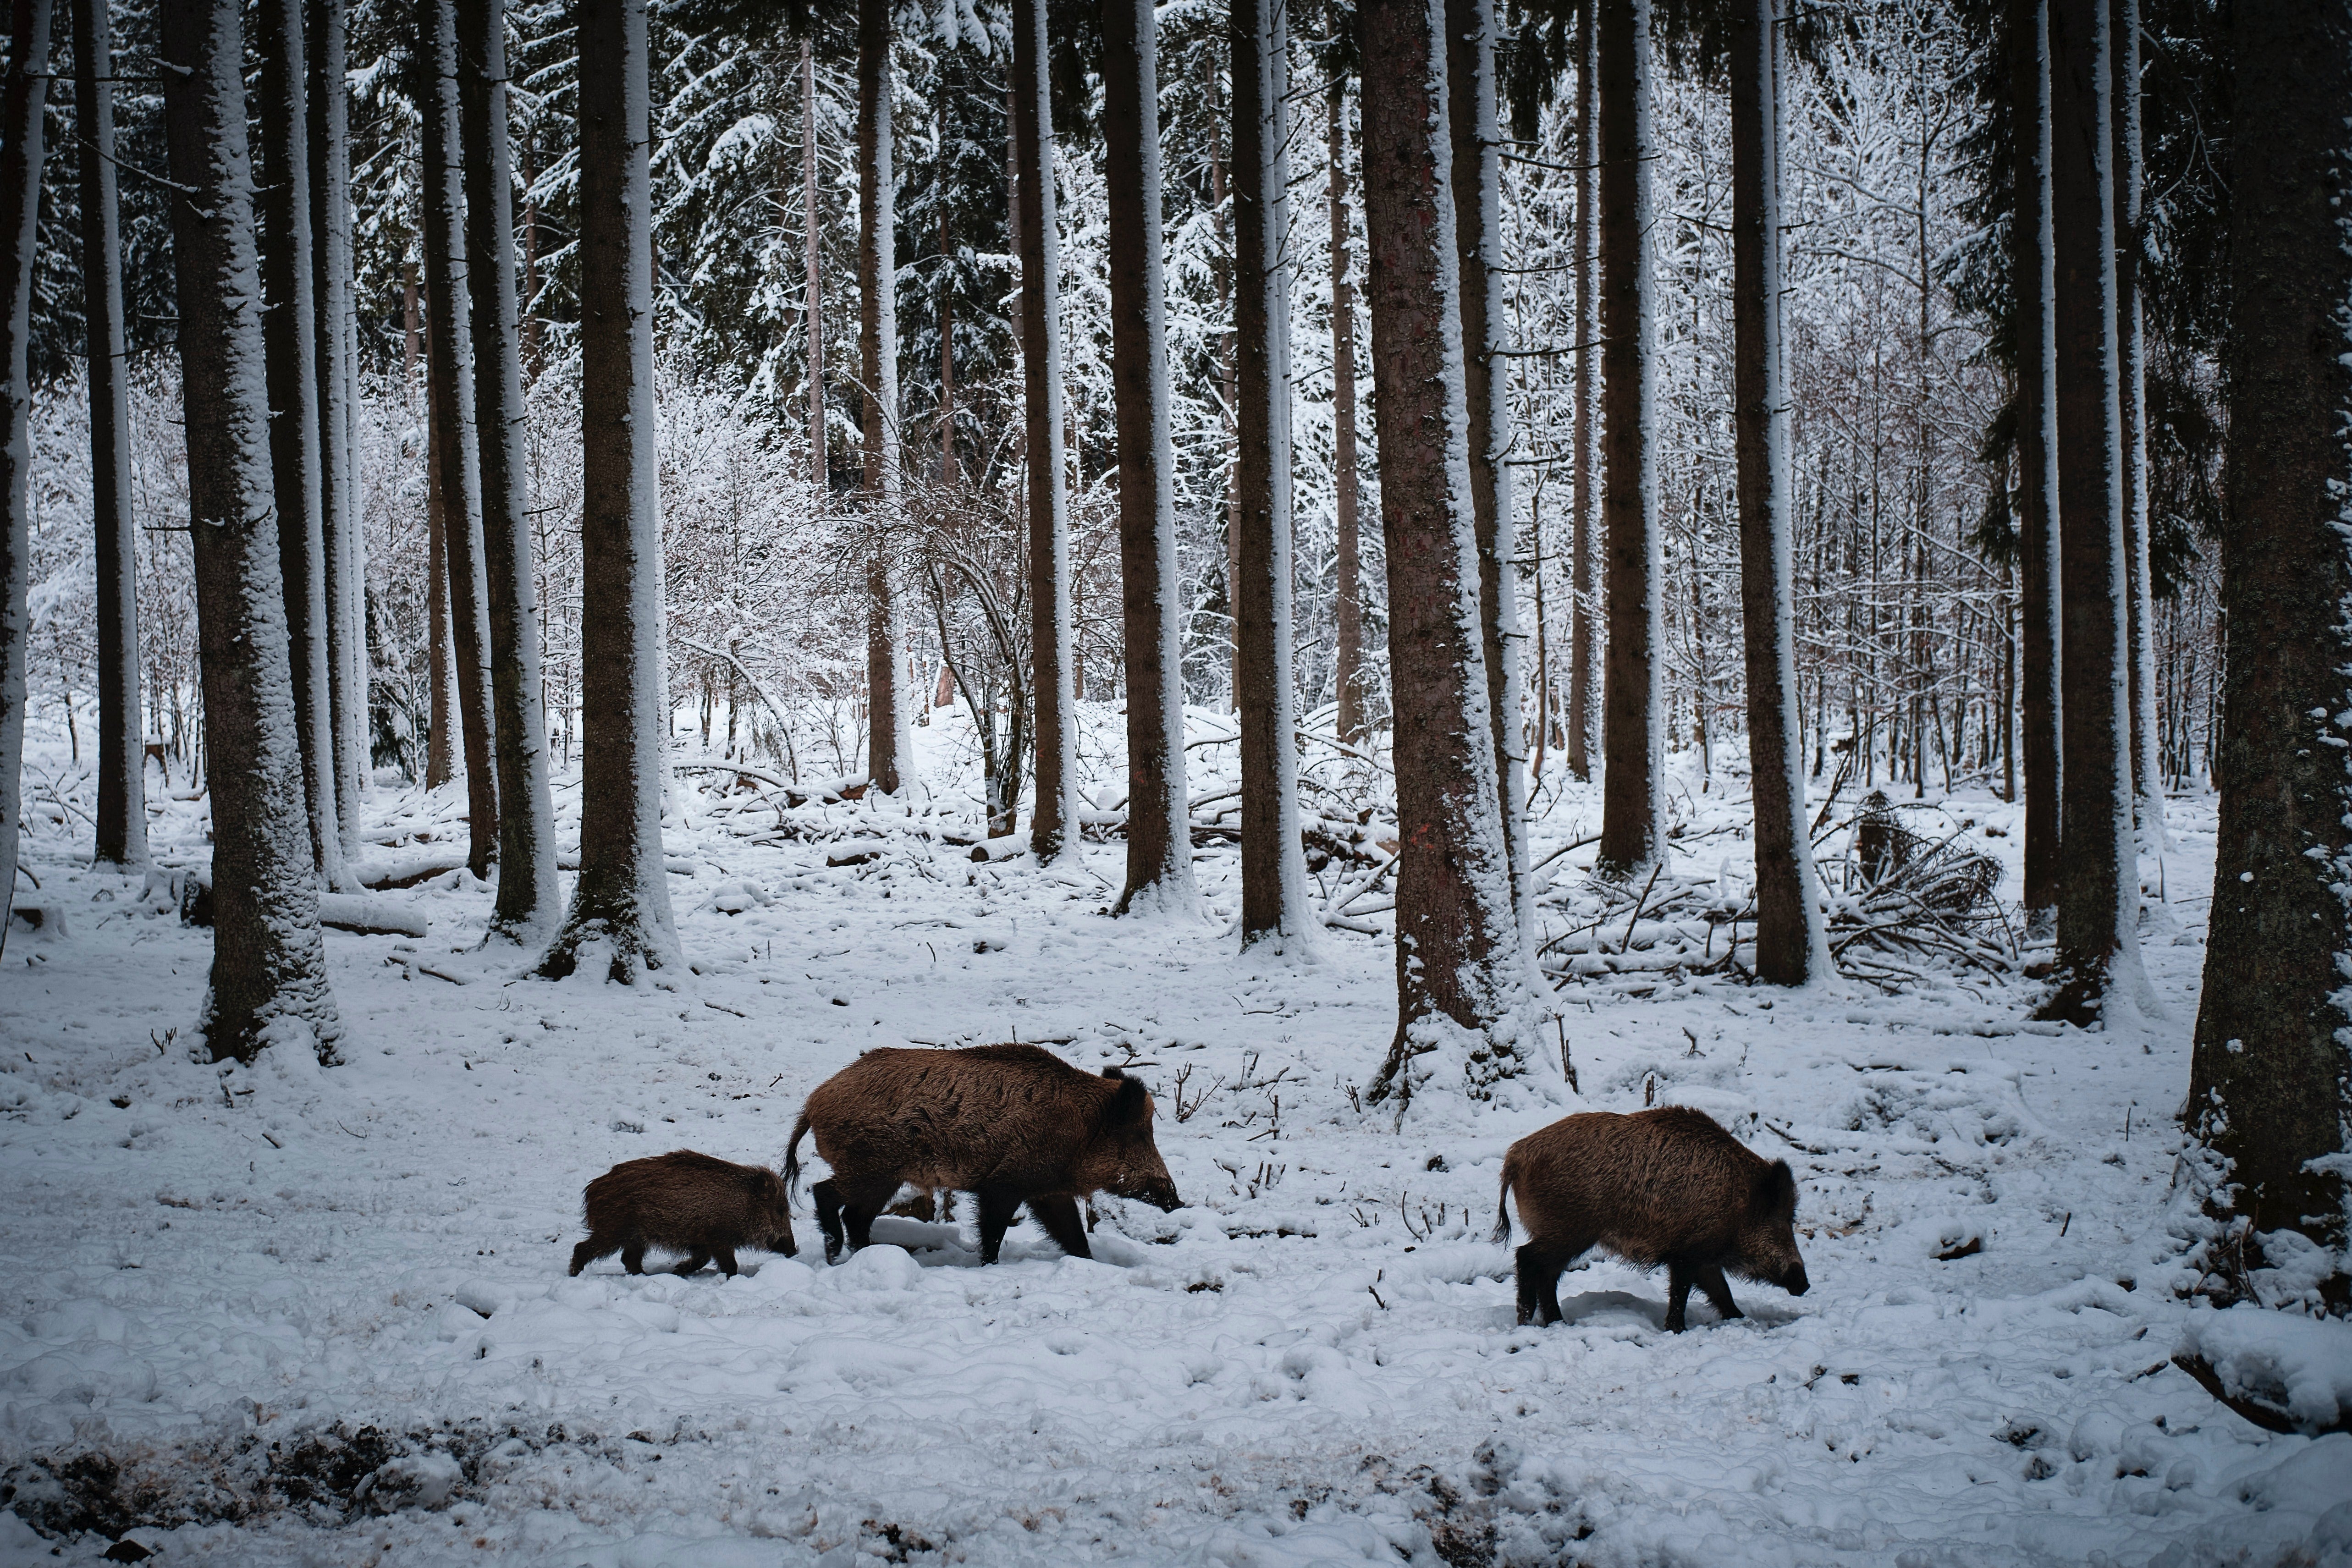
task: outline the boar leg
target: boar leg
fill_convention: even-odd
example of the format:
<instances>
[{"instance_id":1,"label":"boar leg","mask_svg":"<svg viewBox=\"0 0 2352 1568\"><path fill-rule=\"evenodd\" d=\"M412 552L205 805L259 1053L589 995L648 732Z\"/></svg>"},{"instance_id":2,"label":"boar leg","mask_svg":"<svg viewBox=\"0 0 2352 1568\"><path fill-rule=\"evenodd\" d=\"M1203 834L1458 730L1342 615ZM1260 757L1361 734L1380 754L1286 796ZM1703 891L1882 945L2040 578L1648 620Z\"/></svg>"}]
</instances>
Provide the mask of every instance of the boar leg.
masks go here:
<instances>
[{"instance_id":1,"label":"boar leg","mask_svg":"<svg viewBox=\"0 0 2352 1568\"><path fill-rule=\"evenodd\" d=\"M1723 1321L1728 1321L1740 1318L1744 1315L1736 1305L1721 1267L1712 1264L1693 1266L1690 1276Z\"/></svg>"},{"instance_id":2,"label":"boar leg","mask_svg":"<svg viewBox=\"0 0 2352 1568\"><path fill-rule=\"evenodd\" d=\"M1685 1332L1687 1326L1685 1312L1688 1297L1694 1283L1693 1272L1688 1265L1679 1260L1669 1260L1668 1306L1664 1326L1669 1332L1678 1333Z\"/></svg>"},{"instance_id":3,"label":"boar leg","mask_svg":"<svg viewBox=\"0 0 2352 1568\"><path fill-rule=\"evenodd\" d=\"M642 1241L632 1241L622 1247L622 1259L625 1271L633 1276L644 1273L643 1261L646 1247Z\"/></svg>"},{"instance_id":4,"label":"boar leg","mask_svg":"<svg viewBox=\"0 0 2352 1568\"><path fill-rule=\"evenodd\" d=\"M697 1248L684 1260L673 1267L672 1272L680 1277L692 1276L709 1261L709 1253Z\"/></svg>"},{"instance_id":5,"label":"boar leg","mask_svg":"<svg viewBox=\"0 0 2352 1568\"><path fill-rule=\"evenodd\" d=\"M817 1219L824 1237L825 1256L829 1263L837 1262L841 1256L844 1243L839 1190L833 1180L827 1179L814 1184L812 1192Z\"/></svg>"},{"instance_id":6,"label":"boar leg","mask_svg":"<svg viewBox=\"0 0 2352 1568\"><path fill-rule=\"evenodd\" d=\"M870 1228L874 1219L883 1212L900 1185L894 1176L866 1184L843 1186L841 1190L841 1218L851 1250L861 1249L870 1244Z\"/></svg>"},{"instance_id":7,"label":"boar leg","mask_svg":"<svg viewBox=\"0 0 2352 1568\"><path fill-rule=\"evenodd\" d=\"M1517 1323L1544 1326L1559 1322L1563 1316L1558 1298L1558 1279L1567 1264L1589 1247L1589 1242L1570 1247L1541 1240L1532 1240L1517 1249Z\"/></svg>"},{"instance_id":8,"label":"boar leg","mask_svg":"<svg viewBox=\"0 0 2352 1568\"><path fill-rule=\"evenodd\" d=\"M588 1264L609 1255L619 1249L621 1243L593 1234L575 1248L569 1269L570 1275L577 1277Z\"/></svg>"},{"instance_id":9,"label":"boar leg","mask_svg":"<svg viewBox=\"0 0 2352 1568\"><path fill-rule=\"evenodd\" d=\"M734 1278L739 1271L735 1253L731 1248L719 1247L714 1249L714 1257L720 1272L728 1278Z\"/></svg>"},{"instance_id":10,"label":"boar leg","mask_svg":"<svg viewBox=\"0 0 2352 1568\"><path fill-rule=\"evenodd\" d=\"M999 1188L982 1188L978 1191L982 1259L983 1265L998 1262L1003 1238L1023 1200L1019 1196Z\"/></svg>"},{"instance_id":11,"label":"boar leg","mask_svg":"<svg viewBox=\"0 0 2352 1568\"><path fill-rule=\"evenodd\" d=\"M1052 1197L1031 1197L1027 1205L1031 1214L1069 1257L1090 1259L1091 1253L1075 1197L1064 1195Z\"/></svg>"}]
</instances>

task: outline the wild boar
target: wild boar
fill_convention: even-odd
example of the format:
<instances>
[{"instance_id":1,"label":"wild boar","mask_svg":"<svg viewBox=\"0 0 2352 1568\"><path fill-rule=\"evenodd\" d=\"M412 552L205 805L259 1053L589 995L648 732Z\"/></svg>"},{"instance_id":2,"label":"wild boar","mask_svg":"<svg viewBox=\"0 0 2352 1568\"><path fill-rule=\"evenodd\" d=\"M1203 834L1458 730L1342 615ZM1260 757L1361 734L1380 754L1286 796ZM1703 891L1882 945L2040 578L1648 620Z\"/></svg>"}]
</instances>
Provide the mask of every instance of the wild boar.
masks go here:
<instances>
[{"instance_id":1,"label":"wild boar","mask_svg":"<svg viewBox=\"0 0 2352 1568\"><path fill-rule=\"evenodd\" d=\"M568 1272L576 1277L587 1264L618 1250L627 1273L641 1274L644 1255L649 1245L688 1254L673 1271L689 1276L714 1258L724 1275L737 1274L736 1249L754 1246L792 1257L796 1251L785 1185L773 1170L761 1166L733 1164L688 1149L623 1163L587 1184L583 1197L589 1237L575 1248Z\"/></svg>"},{"instance_id":2,"label":"wild boar","mask_svg":"<svg viewBox=\"0 0 2352 1568\"><path fill-rule=\"evenodd\" d=\"M1641 1267L1667 1266L1669 1296L1665 1328L1684 1332L1687 1297L1696 1283L1725 1320L1741 1316L1727 1284L1726 1271L1802 1296L1810 1284L1792 1229L1797 1189L1787 1161L1765 1162L1700 1110L1671 1106L1629 1114L1598 1113L1571 1115L1516 1142L1505 1156L1494 1241L1507 1242L1511 1232L1507 1202L1515 1194L1528 1239L1516 1253L1518 1323L1559 1322L1558 1278L1567 1265L1596 1244Z\"/></svg>"},{"instance_id":3,"label":"wild boar","mask_svg":"<svg viewBox=\"0 0 2352 1568\"><path fill-rule=\"evenodd\" d=\"M995 1263L1003 1234L1023 1203L1066 1253L1091 1257L1077 1207L1077 1197L1099 1189L1172 1210L1181 1203L1153 1139L1153 1102L1143 1084L1114 1067L1090 1075L1034 1045L1003 1044L952 1051L887 1049L870 1051L812 1092L792 1134L784 1167L788 1190L798 1186L800 1138L813 1130L815 1150L833 1168L812 1190L829 1261L838 1260L845 1238L852 1250L869 1244L871 1222L903 1185L972 1192L978 1197L982 1261Z\"/></svg>"}]
</instances>

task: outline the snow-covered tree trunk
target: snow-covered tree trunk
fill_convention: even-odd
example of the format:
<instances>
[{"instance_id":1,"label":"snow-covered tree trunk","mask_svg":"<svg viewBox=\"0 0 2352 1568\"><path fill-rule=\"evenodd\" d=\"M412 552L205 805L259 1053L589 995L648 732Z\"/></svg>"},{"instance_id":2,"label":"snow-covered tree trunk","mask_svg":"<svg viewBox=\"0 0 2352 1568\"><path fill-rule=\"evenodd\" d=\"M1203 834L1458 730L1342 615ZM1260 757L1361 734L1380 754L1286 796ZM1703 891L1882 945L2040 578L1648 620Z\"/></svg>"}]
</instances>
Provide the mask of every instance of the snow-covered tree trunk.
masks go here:
<instances>
[{"instance_id":1,"label":"snow-covered tree trunk","mask_svg":"<svg viewBox=\"0 0 2352 1568\"><path fill-rule=\"evenodd\" d=\"M0 505L6 512L0 523L0 947L5 946L16 879L29 632L28 598L30 569L29 315L43 162L43 120L47 79L51 0L12 0L11 48L5 80L0 82L0 226L12 239L0 281Z\"/></svg>"},{"instance_id":2,"label":"snow-covered tree trunk","mask_svg":"<svg viewBox=\"0 0 2352 1568\"><path fill-rule=\"evenodd\" d=\"M2118 984L2138 992L2137 858L2131 828L2125 555L2116 343L2116 235L2112 171L2110 40L2106 0L2051 0L2053 298L2054 302L2063 623L2062 841L2056 985L2044 1013L2087 1023Z\"/></svg>"},{"instance_id":3,"label":"snow-covered tree trunk","mask_svg":"<svg viewBox=\"0 0 2352 1568\"><path fill-rule=\"evenodd\" d=\"M1817 902L1804 795L1795 653L1792 510L1781 311L1778 0L1741 0L1730 23L1735 342L1733 379L1748 710L1755 828L1758 977L1769 983L1798 986L1830 971L1825 924Z\"/></svg>"},{"instance_id":4,"label":"snow-covered tree trunk","mask_svg":"<svg viewBox=\"0 0 2352 1568\"><path fill-rule=\"evenodd\" d=\"M541 968L551 977L601 965L615 981L684 967L671 916L661 844L665 693L661 684L662 562L653 354L648 0L581 0L578 10L583 429L582 614L601 634L583 641L582 864L570 908Z\"/></svg>"},{"instance_id":5,"label":"snow-covered tree trunk","mask_svg":"<svg viewBox=\"0 0 2352 1568\"><path fill-rule=\"evenodd\" d=\"M352 255L347 68L348 19L345 0L309 0L306 16L310 43L309 99L310 204L314 235L312 291L320 457L321 533L325 556L330 673L337 812L347 857L356 853L362 798L371 771L370 674L365 629L365 549L359 513L353 434L356 322L352 303Z\"/></svg>"},{"instance_id":6,"label":"snow-covered tree trunk","mask_svg":"<svg viewBox=\"0 0 2352 1568\"><path fill-rule=\"evenodd\" d=\"M2054 918L2060 871L2060 790L2057 465L2052 232L2049 216L2051 154L2048 0L2009 0L2006 39L2014 145L2011 258L2016 367L2017 517L2020 543L2021 674L2020 749L2024 772L2023 897L2029 923L2046 929Z\"/></svg>"},{"instance_id":7,"label":"snow-covered tree trunk","mask_svg":"<svg viewBox=\"0 0 2352 1568\"><path fill-rule=\"evenodd\" d=\"M307 89L301 0L260 0L256 47L261 64L257 120L260 144L257 193L261 272L266 301L263 322L269 392L271 455L289 643L289 661L314 858L326 886L343 885L342 835L337 817L329 632L330 612L321 504Z\"/></svg>"},{"instance_id":8,"label":"snow-covered tree trunk","mask_svg":"<svg viewBox=\"0 0 2352 1568\"><path fill-rule=\"evenodd\" d=\"M1446 0L1449 113L1467 408L1470 421L1469 470L1479 552L1482 641L1488 680L1500 802L1513 893L1523 936L1533 929L1533 910L1527 890L1526 748L1521 685L1513 496L1505 455L1510 445L1504 310L1500 204L1502 137L1496 108L1495 0Z\"/></svg>"},{"instance_id":9,"label":"snow-covered tree trunk","mask_svg":"<svg viewBox=\"0 0 2352 1568\"><path fill-rule=\"evenodd\" d=\"M1630 877L1664 854L1661 799L1663 788L1661 534L1657 507L1654 420L1653 260L1650 238L1653 147L1649 0L1595 0L1599 138L1598 200L1601 306L1605 549L1608 644L1605 671L1603 813L1598 867L1607 876Z\"/></svg>"},{"instance_id":10,"label":"snow-covered tree trunk","mask_svg":"<svg viewBox=\"0 0 2352 1568\"><path fill-rule=\"evenodd\" d=\"M1397 888L1398 1030L1370 1098L1403 1106L1436 1070L1417 1059L1459 1055L1463 1091L1479 1096L1527 1069L1518 1021L1526 977L1512 898L1480 628L1477 538L1468 471L1470 444L1452 194L1443 0L1362 0L1357 14L1362 54L1363 162L1376 426L1387 568L1400 851Z\"/></svg>"},{"instance_id":11,"label":"snow-covered tree trunk","mask_svg":"<svg viewBox=\"0 0 2352 1568\"><path fill-rule=\"evenodd\" d=\"M1286 97L1288 84L1286 29L1280 0L1233 0L1231 10L1235 402L1235 496L1238 525L1235 668L1241 781L1241 944L1304 950L1313 919L1299 834L1296 697L1292 672L1291 433L1288 296L1284 254L1287 240Z\"/></svg>"},{"instance_id":12,"label":"snow-covered tree trunk","mask_svg":"<svg viewBox=\"0 0 2352 1568\"><path fill-rule=\"evenodd\" d=\"M1367 728L1363 644L1354 292L1345 168L1346 117L1344 79L1335 79L1326 92L1332 303L1336 622L1335 678L1338 735L1349 745L1360 743Z\"/></svg>"},{"instance_id":13,"label":"snow-covered tree trunk","mask_svg":"<svg viewBox=\"0 0 2352 1568\"><path fill-rule=\"evenodd\" d=\"M1113 372L1117 405L1120 554L1127 674L1128 794L1128 872L1116 912L1191 914L1196 909L1184 750L1180 605L1162 253L1162 191L1157 78L1157 24L1150 0L1103 0L1103 117Z\"/></svg>"},{"instance_id":14,"label":"snow-covered tree trunk","mask_svg":"<svg viewBox=\"0 0 2352 1568\"><path fill-rule=\"evenodd\" d=\"M1590 780L1595 724L1594 668L1599 653L1594 576L1601 475L1599 382L1600 342L1597 31L1590 5L1578 18L1576 216L1574 232L1576 335L1572 361L1572 423L1570 586L1571 591L1568 738L1569 768L1578 780Z\"/></svg>"},{"instance_id":15,"label":"snow-covered tree trunk","mask_svg":"<svg viewBox=\"0 0 2352 1568\"><path fill-rule=\"evenodd\" d=\"M1059 258L1045 0L1015 0L1013 12L1014 152L1018 167L1018 247L1021 263L1021 335L1024 372L1032 667L1034 695L1035 785L1031 845L1040 863L1055 862L1076 841L1076 735L1067 507L1065 486L1065 428L1058 279Z\"/></svg>"},{"instance_id":16,"label":"snow-covered tree trunk","mask_svg":"<svg viewBox=\"0 0 2352 1568\"><path fill-rule=\"evenodd\" d=\"M2118 374L2128 621L2129 745L2137 839L2152 853L2161 853L2165 843L2165 800L2158 741L2153 590L2151 574L2144 319L2142 287L2144 179L2142 137L2139 0L2109 0L2114 104L2114 195L2117 244Z\"/></svg>"},{"instance_id":17,"label":"snow-covered tree trunk","mask_svg":"<svg viewBox=\"0 0 2352 1568\"><path fill-rule=\"evenodd\" d=\"M859 78L860 225L859 233L860 340L864 375L864 481L866 524L868 764L874 789L896 795L913 775L908 682L893 549L902 493L895 283L897 267L894 223L892 20L890 0L858 0Z\"/></svg>"},{"instance_id":18,"label":"snow-covered tree trunk","mask_svg":"<svg viewBox=\"0 0 2352 1568\"><path fill-rule=\"evenodd\" d=\"M483 557L467 279L462 222L464 202L456 28L457 0L418 0L418 47L422 55L422 209L429 417L437 434L436 467L440 488L458 712L467 789L470 872L486 880L497 852L499 803L492 743L486 574Z\"/></svg>"},{"instance_id":19,"label":"snow-covered tree trunk","mask_svg":"<svg viewBox=\"0 0 2352 1568\"><path fill-rule=\"evenodd\" d=\"M803 109L804 297L803 321L806 338L807 418L813 493L822 504L829 486L824 378L824 343L819 172L815 87L812 46L804 40L801 49L801 83Z\"/></svg>"},{"instance_id":20,"label":"snow-covered tree trunk","mask_svg":"<svg viewBox=\"0 0 2352 1568\"><path fill-rule=\"evenodd\" d=\"M461 757L458 737L456 664L451 648L449 588L440 461L440 432L428 414L426 451L427 495L427 633L425 649L428 693L428 729L424 782L427 789L441 788L457 777Z\"/></svg>"},{"instance_id":21,"label":"snow-covered tree trunk","mask_svg":"<svg viewBox=\"0 0 2352 1568\"><path fill-rule=\"evenodd\" d=\"M212 1059L249 1060L264 1046L312 1051L328 1060L341 1030L326 971L289 654L270 458L269 405L248 150L240 0L189 0L163 7L161 41L170 176L188 479L214 846L212 863L215 956L200 1027Z\"/></svg>"},{"instance_id":22,"label":"snow-covered tree trunk","mask_svg":"<svg viewBox=\"0 0 2352 1568\"><path fill-rule=\"evenodd\" d=\"M131 509L129 410L113 120L113 55L107 0L73 0L75 84L89 415L100 732L95 850L98 860L131 866L147 862L134 517Z\"/></svg>"},{"instance_id":23,"label":"snow-covered tree trunk","mask_svg":"<svg viewBox=\"0 0 2352 1568\"><path fill-rule=\"evenodd\" d=\"M499 880L492 928L534 944L561 913L526 474L526 436L513 235L504 0L467 0L459 8L461 141L466 179L466 235L498 797L499 803Z\"/></svg>"},{"instance_id":24,"label":"snow-covered tree trunk","mask_svg":"<svg viewBox=\"0 0 2352 1568\"><path fill-rule=\"evenodd\" d=\"M2346 1166L2316 1170L2313 1163L2352 1149L2352 772L2347 772L2352 660L2352 461L2345 441L2352 403L2352 13L2338 0L2271 0L2236 7L2232 43L2239 104L2262 104L2260 132L2235 141L2229 270L2231 280L2223 601L2230 627L2222 728L2216 763L2221 801L2216 874L2187 1110L2191 1133L2230 1161L2235 1209L2258 1230L2299 1229L2332 1249L2346 1245Z\"/></svg>"}]
</instances>

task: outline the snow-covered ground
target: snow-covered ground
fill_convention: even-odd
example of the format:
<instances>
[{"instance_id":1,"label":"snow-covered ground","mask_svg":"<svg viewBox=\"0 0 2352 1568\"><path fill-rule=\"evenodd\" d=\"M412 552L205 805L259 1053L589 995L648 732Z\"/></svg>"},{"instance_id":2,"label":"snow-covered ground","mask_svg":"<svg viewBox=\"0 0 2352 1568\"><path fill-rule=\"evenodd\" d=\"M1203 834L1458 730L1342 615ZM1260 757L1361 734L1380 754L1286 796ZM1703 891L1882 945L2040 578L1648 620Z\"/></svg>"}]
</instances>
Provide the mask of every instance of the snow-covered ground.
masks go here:
<instances>
[{"instance_id":1,"label":"snow-covered ground","mask_svg":"<svg viewBox=\"0 0 2352 1568\"><path fill-rule=\"evenodd\" d=\"M1356 1107L1393 1028L1392 958L1383 938L1334 929L1311 964L1237 960L1221 925L1111 921L1124 847L1088 844L1083 871L989 865L859 803L781 811L691 775L669 822L670 888L695 975L667 989L514 979L515 954L478 947L489 897L459 872L383 897L430 921L426 938L327 935L347 1064L324 1071L280 1053L228 1071L187 1058L210 943L124 876L88 869L88 827L62 810L27 839L28 862L65 926L12 937L0 979L0 1561L95 1561L110 1536L43 1537L19 1517L130 1531L165 1563L768 1565L813 1562L1724 1564L2296 1563L2352 1558L2352 1437L2274 1437L2230 1414L2168 1362L2189 1322L2169 1194L2212 855L2210 801L2175 801L2169 914L2147 951L2162 1018L2093 1035L2025 1021L2030 988L1937 982L1896 997L1850 982L1792 997L1705 978L1636 997L1596 984L1560 993L1581 1097L1548 1080L1507 1110L1428 1097L1401 1129ZM805 1208L799 1260L758 1254L742 1278L565 1274L583 1182L615 1162L678 1147L775 1163L804 1092L869 1046L1038 1040L1084 1067L1131 1060L1159 1095L1158 1143L1190 1207L1097 1205L1094 1262L1067 1260L1028 1224L982 1270L971 1226L884 1218L871 1250L827 1269ZM1807 1297L1734 1282L1746 1320L1662 1332L1664 1281L1597 1256L1561 1282L1566 1325L1515 1328L1508 1249L1488 1242L1502 1150L1569 1107L1633 1110L1650 1102L1696 1103L1799 1173ZM462 800L378 789L371 834L439 833L374 852L427 864ZM202 857L200 804L164 800L158 860ZM2014 857L2011 808L1957 801L1989 850ZM1231 907L1234 863L1222 848L1200 859L1208 904ZM1571 792L1543 831L1566 842L1598 803ZM1705 870L1740 849L1727 832L1692 857Z\"/></svg>"}]
</instances>

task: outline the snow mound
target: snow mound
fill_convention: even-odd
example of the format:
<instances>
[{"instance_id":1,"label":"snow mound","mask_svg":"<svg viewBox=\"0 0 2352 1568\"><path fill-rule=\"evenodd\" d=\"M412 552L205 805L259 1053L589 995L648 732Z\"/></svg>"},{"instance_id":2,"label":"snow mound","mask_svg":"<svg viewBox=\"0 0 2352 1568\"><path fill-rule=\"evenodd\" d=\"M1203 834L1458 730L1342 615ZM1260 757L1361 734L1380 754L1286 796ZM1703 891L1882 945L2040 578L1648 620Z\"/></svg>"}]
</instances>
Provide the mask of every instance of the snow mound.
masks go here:
<instances>
[{"instance_id":1,"label":"snow mound","mask_svg":"<svg viewBox=\"0 0 2352 1568\"><path fill-rule=\"evenodd\" d=\"M2309 1433L2352 1430L2352 1322L2292 1316L2248 1304L2224 1312L2191 1314L2175 1358L2201 1362L2210 1368L2228 1397L2284 1415L2295 1427Z\"/></svg>"}]
</instances>

